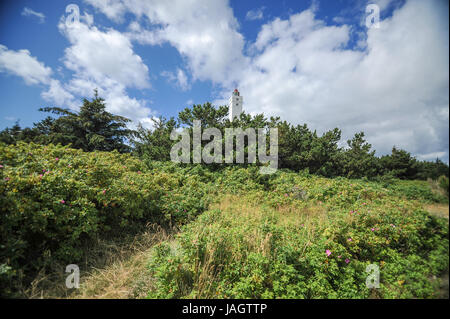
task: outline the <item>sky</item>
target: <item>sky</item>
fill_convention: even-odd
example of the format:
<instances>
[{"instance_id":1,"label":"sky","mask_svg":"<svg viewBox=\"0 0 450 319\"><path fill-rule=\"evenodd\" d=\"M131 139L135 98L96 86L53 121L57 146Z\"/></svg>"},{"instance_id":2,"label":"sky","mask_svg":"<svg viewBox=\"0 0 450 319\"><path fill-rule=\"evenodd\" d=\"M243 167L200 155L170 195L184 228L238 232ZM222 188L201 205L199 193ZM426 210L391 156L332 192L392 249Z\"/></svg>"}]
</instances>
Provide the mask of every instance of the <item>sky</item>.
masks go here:
<instances>
[{"instance_id":1,"label":"sky","mask_svg":"<svg viewBox=\"0 0 450 319\"><path fill-rule=\"evenodd\" d=\"M176 116L184 107L210 102L217 106L226 104L233 89L238 88L243 98L243 110L251 114L264 113L267 117L277 116L295 125L305 123L320 134L336 127L342 129L342 145L357 132L364 131L368 141L379 155L390 153L393 146L405 149L421 160L433 160L438 157L448 163L449 153L449 5L447 0L348 0L268 1L246 0L83 0L75 1L33 0L0 1L0 129L13 126L18 119L22 127L31 126L48 115L37 110L45 106L58 106L77 110L85 98L92 98L95 87L105 100L108 112L125 116L150 129L153 118ZM369 17L376 12L367 9L369 4L375 4L381 13L378 25Z\"/></svg>"}]
</instances>

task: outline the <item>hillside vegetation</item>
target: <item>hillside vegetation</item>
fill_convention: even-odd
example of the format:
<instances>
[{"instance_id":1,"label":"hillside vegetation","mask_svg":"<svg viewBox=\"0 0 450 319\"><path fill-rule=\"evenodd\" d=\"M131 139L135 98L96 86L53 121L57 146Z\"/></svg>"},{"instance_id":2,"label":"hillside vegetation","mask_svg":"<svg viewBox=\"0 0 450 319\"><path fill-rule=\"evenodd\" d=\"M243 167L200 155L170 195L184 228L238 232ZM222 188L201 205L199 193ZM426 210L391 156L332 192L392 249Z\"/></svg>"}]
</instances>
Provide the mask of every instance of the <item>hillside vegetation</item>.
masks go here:
<instances>
[{"instance_id":1,"label":"hillside vegetation","mask_svg":"<svg viewBox=\"0 0 450 319\"><path fill-rule=\"evenodd\" d=\"M181 228L176 236L162 239L145 253L143 272L152 279L143 296L151 298L384 298L436 297L437 285L432 278L448 271L448 218L431 215L429 207L437 203L448 206L447 192L438 192L426 181L410 181L388 178L371 181L366 179L328 178L310 174L306 171L280 170L274 175L260 175L256 166L243 167L233 166L213 169L200 165L180 165L169 162L143 161L129 154L96 151L86 152L67 147L19 142L15 145L0 144L0 290L2 296L21 296L41 271L54 270L54 264L62 265L83 263L90 247L100 238L116 238L125 233L138 234L149 222L165 229ZM366 265L379 264L381 289L366 289Z\"/></svg>"}]
</instances>

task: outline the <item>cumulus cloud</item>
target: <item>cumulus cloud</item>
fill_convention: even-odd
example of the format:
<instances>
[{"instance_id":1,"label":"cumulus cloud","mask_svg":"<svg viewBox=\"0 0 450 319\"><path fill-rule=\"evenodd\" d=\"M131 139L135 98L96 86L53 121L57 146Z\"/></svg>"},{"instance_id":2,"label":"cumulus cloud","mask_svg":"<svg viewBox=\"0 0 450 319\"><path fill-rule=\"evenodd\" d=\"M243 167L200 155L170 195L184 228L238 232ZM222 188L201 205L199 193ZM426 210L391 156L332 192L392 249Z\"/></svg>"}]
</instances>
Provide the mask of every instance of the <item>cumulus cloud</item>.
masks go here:
<instances>
[{"instance_id":1,"label":"cumulus cloud","mask_svg":"<svg viewBox=\"0 0 450 319\"><path fill-rule=\"evenodd\" d=\"M91 78L99 83L106 78L114 79L123 85L130 87L145 88L149 87L148 74L148 68L143 62L140 56L134 53L129 39L119 32L113 29L102 31L98 29L94 26L90 27L86 24L82 23L75 23L69 26L61 21L59 28L63 34L67 37L72 45L65 49L64 63L67 68L79 74L84 74L87 78Z\"/></svg>"},{"instance_id":2,"label":"cumulus cloud","mask_svg":"<svg viewBox=\"0 0 450 319\"><path fill-rule=\"evenodd\" d=\"M76 106L73 95L64 88L58 80L53 79L50 81L50 85L47 91L42 92L41 95L45 100L52 102L59 106L67 106L71 108L75 108Z\"/></svg>"},{"instance_id":3,"label":"cumulus cloud","mask_svg":"<svg viewBox=\"0 0 450 319\"><path fill-rule=\"evenodd\" d=\"M85 0L85 2L90 4L98 9L110 19L116 22L122 22L123 20L124 12L125 14L127 8L126 7L122 2L114 0Z\"/></svg>"},{"instance_id":4,"label":"cumulus cloud","mask_svg":"<svg viewBox=\"0 0 450 319\"><path fill-rule=\"evenodd\" d=\"M93 18L67 25L62 20L58 26L60 31L70 41L70 46L65 49L63 61L66 68L73 71L73 75L65 87L71 95L82 97L88 97L93 95L93 88L97 89L100 96L104 98L108 111L127 117L136 122L131 125L134 126L138 122L146 122L153 113L146 101L130 97L127 92L128 88L142 89L151 87L148 74L149 70L147 66L142 60L140 56L135 53L128 37L114 29L101 30L92 24ZM55 84L53 90L51 89L42 96L49 97L59 97L61 101L70 95L58 94L61 87Z\"/></svg>"},{"instance_id":5,"label":"cumulus cloud","mask_svg":"<svg viewBox=\"0 0 450 319\"><path fill-rule=\"evenodd\" d=\"M50 77L52 72L51 68L44 65L44 63L38 61L36 57L31 56L30 50L17 50L19 51L9 50L5 45L0 45L0 72L3 72L15 75L21 77L27 85L42 84L48 84L50 81Z\"/></svg>"},{"instance_id":6,"label":"cumulus cloud","mask_svg":"<svg viewBox=\"0 0 450 319\"><path fill-rule=\"evenodd\" d=\"M45 16L43 13L37 12L27 7L24 7L21 13L22 16L33 16L38 18L39 19L39 23L44 23L45 21Z\"/></svg>"},{"instance_id":7,"label":"cumulus cloud","mask_svg":"<svg viewBox=\"0 0 450 319\"><path fill-rule=\"evenodd\" d=\"M246 63L246 57L241 54L244 47L244 38L237 30L239 26L227 1L214 1L204 0L192 1L180 0L172 1L158 0L137 2L132 0L110 0L107 5L102 0L84 0L115 21L124 21L124 13L131 12L138 19L143 21L140 25L134 21L129 27L128 37L141 43L156 44L167 42L174 46L186 60L194 80L210 80L217 84L232 83L236 78L236 74L241 66ZM144 24L151 25L144 29Z\"/></svg>"},{"instance_id":8,"label":"cumulus cloud","mask_svg":"<svg viewBox=\"0 0 450 319\"><path fill-rule=\"evenodd\" d=\"M294 123L307 123L314 129L324 131L333 127L342 128L344 139L362 130L379 154L388 153L393 145L406 149L421 158L430 158L438 154L448 161L448 97L449 69L448 56L448 16L434 3L415 1L409 1L390 18L382 21L380 29L371 29L367 31L365 50L348 48L351 29L348 25L330 26L315 18L313 10L308 10L292 15L286 20L277 19L263 26L254 45L257 52L238 83L245 100L244 108L251 112L263 112L267 115L278 115ZM229 94L230 86L224 94L224 98Z\"/></svg>"},{"instance_id":9,"label":"cumulus cloud","mask_svg":"<svg viewBox=\"0 0 450 319\"><path fill-rule=\"evenodd\" d=\"M286 19L277 18L262 26L255 43L248 43L244 52L244 38L239 32L239 26L227 1L179 1L175 3L159 0L140 2L129 0L108 0L108 7L101 0L85 0L116 22L121 22L128 11L137 17L128 27L127 37L142 44L155 45L167 42L174 46L185 59L193 80L210 80L222 89L222 94L216 101L224 104L233 88L237 85L244 96L244 108L247 112L281 116L294 124L306 123L320 132L336 127L342 128L344 140L361 130L365 132L368 140L380 154L388 153L393 145L406 149L421 158L430 158L438 154L448 160L449 61L448 32L448 5L443 2L408 0L402 7L388 0L375 0L382 11L392 6L397 8L391 17L382 21L379 29L360 29L364 24L364 5L356 11L362 16L356 22L356 26L345 24L348 20L337 18L341 25L330 25L316 18L317 4L302 12L292 14ZM351 39L356 33L358 42L352 46ZM260 14L248 14L255 18Z\"/></svg>"},{"instance_id":10,"label":"cumulus cloud","mask_svg":"<svg viewBox=\"0 0 450 319\"><path fill-rule=\"evenodd\" d=\"M65 89L58 80L52 79L52 69L46 66L35 57L31 56L31 53L27 50L18 50L20 51L8 50L7 46L0 45L0 73L1 71L21 77L27 85L42 85L47 86L47 90L41 93L42 98L55 104L58 106L74 106L74 96Z\"/></svg>"},{"instance_id":11,"label":"cumulus cloud","mask_svg":"<svg viewBox=\"0 0 450 319\"><path fill-rule=\"evenodd\" d=\"M29 50L10 51L6 46L0 45L0 71L16 75L22 77L27 84L32 85L42 84L47 87L41 94L42 98L56 106L62 106L71 108L75 110L79 108L81 99L85 97L92 97L94 89L98 89L99 95L105 98L107 110L114 113L128 117L135 122L130 125L134 128L139 121L148 126L154 113L148 106L149 102L131 97L127 94L127 89L132 88L143 89L151 87L148 74L148 68L139 56L135 54L129 38L123 34L111 28L103 31L93 25L93 16L85 12L80 18L80 21L67 25L62 17L58 26L59 30L69 41L70 45L65 49L62 61L65 67L72 72L72 77L63 83L52 77L52 70L30 54ZM175 76L179 84L183 88L188 87L187 78L180 69Z\"/></svg>"},{"instance_id":12,"label":"cumulus cloud","mask_svg":"<svg viewBox=\"0 0 450 319\"><path fill-rule=\"evenodd\" d=\"M338 25L330 25L316 17L315 7L289 15L286 19L277 18L262 26L255 41L246 43L228 1L190 0L179 0L172 2L161 0L144 1L124 0L84 0L118 24L125 22L125 15L130 13L135 16L123 34L113 29L100 29L93 25L93 18L89 15L81 22L69 28L61 23L58 27L71 44L64 53L63 64L74 73L70 80L63 84L51 77L51 69L36 59L26 50L14 51L0 45L0 71L20 76L29 84L45 84L49 89L42 93L43 98L63 104L69 103L80 96L91 96L93 88L98 88L101 96L105 97L109 110L149 125L154 114L147 102L128 96L127 89L133 88L144 89L150 87L148 67L134 51L132 44L157 45L168 43L178 50L187 65L172 71L166 71L161 74L183 90L188 90L194 80L210 80L221 93L216 102L225 104L231 90L238 86L244 97L244 109L248 112L280 116L294 124L305 123L321 132L337 127L342 128L344 140L362 130L379 154L388 153L393 145L406 149L421 159L431 159L438 156L448 161L449 79L448 4L440 2L410 0L396 9L391 17L381 21L379 29L360 29L361 25L348 25L348 20L337 17ZM376 0L382 10L393 7L393 2L386 0ZM262 17L261 9L247 14L247 19ZM356 33L359 41L357 45L352 42Z\"/></svg>"}]
</instances>

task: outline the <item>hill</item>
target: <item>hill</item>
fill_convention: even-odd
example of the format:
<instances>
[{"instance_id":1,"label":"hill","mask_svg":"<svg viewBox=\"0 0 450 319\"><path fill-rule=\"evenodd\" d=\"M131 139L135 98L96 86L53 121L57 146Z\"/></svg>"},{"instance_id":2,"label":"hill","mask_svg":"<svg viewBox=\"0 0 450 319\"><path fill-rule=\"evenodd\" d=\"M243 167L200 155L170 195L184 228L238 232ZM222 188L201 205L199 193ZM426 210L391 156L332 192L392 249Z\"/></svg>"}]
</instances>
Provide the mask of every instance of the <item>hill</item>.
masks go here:
<instances>
[{"instance_id":1,"label":"hill","mask_svg":"<svg viewBox=\"0 0 450 319\"><path fill-rule=\"evenodd\" d=\"M26 296L36 279L54 273L64 274L65 264L79 264L84 273L99 274L92 270L92 252L98 242L116 241L128 234L132 237L147 231L146 224L159 225L158 232L166 234L148 242L146 248L140 250L138 268L144 286L121 297L180 298L188 297L221 298L417 298L438 297L438 282L431 279L448 271L448 198L431 187L429 182L391 179L372 181L366 179L328 178L282 169L271 175L259 175L257 167L227 167L213 170L201 165L179 165L169 162L142 161L132 155L115 152L85 152L61 146L44 146L19 142L16 146L0 144L0 199L1 215L0 280L2 296ZM380 271L380 289L368 289L366 266L376 264ZM81 295L95 297L102 293L92 288L92 277L82 276L80 291L71 292L73 296ZM130 271L125 285L140 286ZM447 208L447 216L437 216L434 211Z\"/></svg>"}]
</instances>

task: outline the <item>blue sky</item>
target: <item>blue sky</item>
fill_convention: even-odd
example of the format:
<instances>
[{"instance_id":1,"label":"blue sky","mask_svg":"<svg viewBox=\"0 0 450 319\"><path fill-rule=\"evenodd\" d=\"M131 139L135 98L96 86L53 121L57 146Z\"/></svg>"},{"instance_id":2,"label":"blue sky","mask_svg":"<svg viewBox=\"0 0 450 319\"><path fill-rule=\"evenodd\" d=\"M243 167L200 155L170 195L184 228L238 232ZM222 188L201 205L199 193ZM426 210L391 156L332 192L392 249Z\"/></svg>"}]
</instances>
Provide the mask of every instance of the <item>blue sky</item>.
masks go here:
<instances>
[{"instance_id":1,"label":"blue sky","mask_svg":"<svg viewBox=\"0 0 450 319\"><path fill-rule=\"evenodd\" d=\"M320 132L337 127L343 130L343 141L362 129L379 155L389 152L393 145L407 149L420 159L441 158L448 162L448 1L393 0L359 1L249 1L204 0L150 1L112 0L54 1L50 0L28 1L1 1L0 8L0 128L12 126L17 119L22 126L30 126L47 115L36 110L43 106L61 106L76 109L84 97L90 98L95 87L106 100L108 109L151 127L150 118L176 116L185 106L210 101L216 105L225 104L233 88L238 87L244 97L244 109L248 112L279 116L295 124L306 124ZM380 28L366 28L366 6L374 2L380 9ZM68 4L78 5L81 18L76 26L66 24Z\"/></svg>"}]
</instances>

